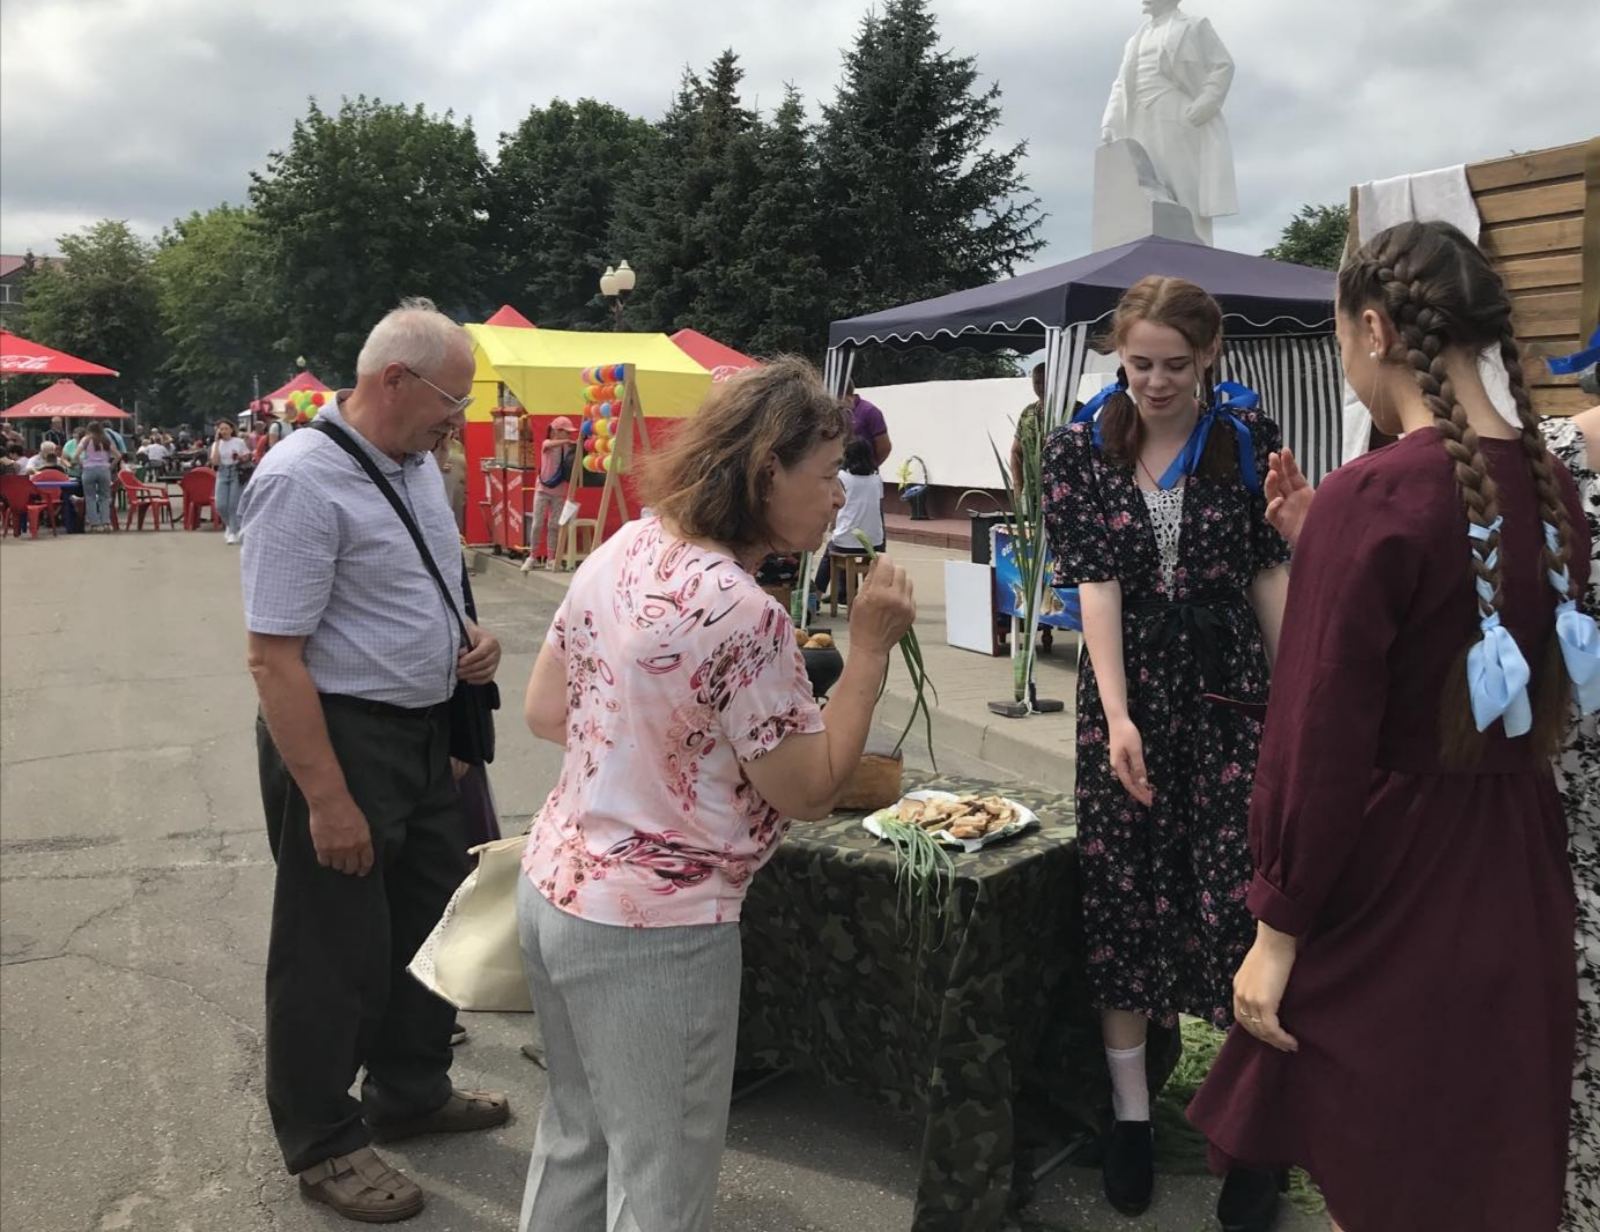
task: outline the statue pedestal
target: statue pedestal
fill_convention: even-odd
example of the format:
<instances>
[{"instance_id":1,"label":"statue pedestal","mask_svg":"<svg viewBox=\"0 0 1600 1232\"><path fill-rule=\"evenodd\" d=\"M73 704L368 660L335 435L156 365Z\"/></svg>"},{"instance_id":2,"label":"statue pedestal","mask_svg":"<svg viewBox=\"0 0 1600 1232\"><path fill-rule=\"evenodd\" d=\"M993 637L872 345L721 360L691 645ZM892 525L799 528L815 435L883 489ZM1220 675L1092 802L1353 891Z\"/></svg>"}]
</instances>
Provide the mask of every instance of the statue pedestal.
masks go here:
<instances>
[{"instance_id":1,"label":"statue pedestal","mask_svg":"<svg viewBox=\"0 0 1600 1232\"><path fill-rule=\"evenodd\" d=\"M1147 153L1137 141L1122 139L1101 146L1096 150L1092 234L1092 251L1100 251L1151 236L1197 243L1209 243L1200 234L1191 211L1176 203L1158 175Z\"/></svg>"}]
</instances>

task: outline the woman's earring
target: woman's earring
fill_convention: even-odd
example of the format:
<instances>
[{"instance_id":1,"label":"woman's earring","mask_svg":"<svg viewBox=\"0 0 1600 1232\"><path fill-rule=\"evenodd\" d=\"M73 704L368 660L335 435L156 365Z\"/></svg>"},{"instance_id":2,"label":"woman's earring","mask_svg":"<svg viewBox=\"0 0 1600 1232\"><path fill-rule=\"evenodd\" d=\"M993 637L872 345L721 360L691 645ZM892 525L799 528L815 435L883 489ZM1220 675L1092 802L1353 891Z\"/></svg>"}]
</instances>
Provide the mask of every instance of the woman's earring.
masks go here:
<instances>
[{"instance_id":1,"label":"woman's earring","mask_svg":"<svg viewBox=\"0 0 1600 1232\"><path fill-rule=\"evenodd\" d=\"M1374 361L1378 360L1379 354L1377 350L1369 351L1369 358Z\"/></svg>"}]
</instances>

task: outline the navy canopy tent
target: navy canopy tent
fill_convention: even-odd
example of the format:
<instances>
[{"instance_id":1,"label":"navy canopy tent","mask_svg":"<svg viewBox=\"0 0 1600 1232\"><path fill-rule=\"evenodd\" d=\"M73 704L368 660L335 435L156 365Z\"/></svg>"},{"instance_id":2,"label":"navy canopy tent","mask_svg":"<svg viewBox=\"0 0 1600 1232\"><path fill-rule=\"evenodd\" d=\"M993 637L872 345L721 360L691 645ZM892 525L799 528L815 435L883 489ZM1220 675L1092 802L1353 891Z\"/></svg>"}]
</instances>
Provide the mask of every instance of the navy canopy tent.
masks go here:
<instances>
[{"instance_id":1,"label":"navy canopy tent","mask_svg":"<svg viewBox=\"0 0 1600 1232\"><path fill-rule=\"evenodd\" d=\"M1222 376L1251 386L1262 394L1266 411L1277 419L1313 481L1339 464L1342 377L1333 333L1335 276L1331 272L1164 238L1151 237L989 285L835 322L830 326L828 374L837 389L847 381L855 349L867 345L992 350L1045 348L1053 421L1065 414L1068 390L1075 392L1093 342L1126 289L1150 274L1185 278L1207 289L1222 305L1227 344L1220 366Z\"/></svg>"}]
</instances>

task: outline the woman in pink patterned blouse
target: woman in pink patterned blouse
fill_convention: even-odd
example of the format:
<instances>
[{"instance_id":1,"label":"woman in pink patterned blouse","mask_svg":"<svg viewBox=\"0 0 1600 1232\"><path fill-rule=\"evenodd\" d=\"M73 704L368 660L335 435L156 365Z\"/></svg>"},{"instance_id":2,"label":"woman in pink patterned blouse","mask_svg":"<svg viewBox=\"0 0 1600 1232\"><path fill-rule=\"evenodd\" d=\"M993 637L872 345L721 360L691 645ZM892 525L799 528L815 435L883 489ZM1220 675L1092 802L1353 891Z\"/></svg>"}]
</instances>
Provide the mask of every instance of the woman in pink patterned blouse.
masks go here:
<instances>
[{"instance_id":1,"label":"woman in pink patterned blouse","mask_svg":"<svg viewBox=\"0 0 1600 1232\"><path fill-rule=\"evenodd\" d=\"M789 616L752 577L764 556L817 549L843 500L839 474L849 429L847 413L804 360L782 359L715 387L704 407L646 467L646 497L658 515L628 523L581 567L553 623L528 685L524 713L534 734L566 748L560 777L530 832L518 902L522 949L546 1051L550 1081L524 1192L522 1230L700 1232L710 1228L732 1081L740 983L739 910L745 891L792 819L824 818L860 757L890 653L915 616L911 587L904 571L880 557L850 611L851 653L824 715L814 702Z\"/></svg>"}]
</instances>

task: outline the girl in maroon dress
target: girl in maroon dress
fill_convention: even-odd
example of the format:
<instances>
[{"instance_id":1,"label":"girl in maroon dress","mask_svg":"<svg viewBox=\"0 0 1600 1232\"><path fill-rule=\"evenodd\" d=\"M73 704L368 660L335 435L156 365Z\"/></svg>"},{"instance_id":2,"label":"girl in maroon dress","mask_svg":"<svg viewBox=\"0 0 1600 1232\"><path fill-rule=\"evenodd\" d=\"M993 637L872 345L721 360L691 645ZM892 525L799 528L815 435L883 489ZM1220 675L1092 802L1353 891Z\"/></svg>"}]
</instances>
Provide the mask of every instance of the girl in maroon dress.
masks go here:
<instances>
[{"instance_id":1,"label":"girl in maroon dress","mask_svg":"<svg viewBox=\"0 0 1600 1232\"><path fill-rule=\"evenodd\" d=\"M1189 1112L1223 1162L1306 1166L1344 1232L1546 1232L1560 1220L1574 1023L1573 896L1562 813L1549 766L1568 714L1569 678L1593 680L1596 629L1573 605L1588 574L1589 544L1571 478L1546 450L1528 401L1505 288L1480 251L1452 226L1409 223L1380 234L1340 272L1338 325L1346 374L1382 430L1404 439L1339 469L1321 485L1300 535L1250 816L1257 940L1235 978L1235 1028ZM1520 416L1520 430L1498 415L1477 373L1477 356L1491 346L1503 355Z\"/></svg>"},{"instance_id":2,"label":"girl in maroon dress","mask_svg":"<svg viewBox=\"0 0 1600 1232\"><path fill-rule=\"evenodd\" d=\"M1149 1021L1175 1027L1179 1013L1201 1017L1221 1027L1232 1021L1232 975L1250 944L1254 926L1244 902L1252 871L1246 831L1249 797L1262 726L1256 714L1207 702L1206 694L1263 703L1287 589L1287 544L1266 522L1263 478L1280 438L1276 423L1243 405L1248 390L1213 386L1223 322L1217 301L1192 282L1157 276L1128 289L1111 326L1126 378L1082 411L1079 422L1050 434L1044 449L1045 514L1062 581L1080 586L1088 658L1078 678L1076 802L1090 994L1101 1015L1116 1118L1106 1142L1103 1177L1108 1202L1126 1214L1146 1209L1153 1193L1153 1142L1144 1054ZM1226 1224L1264 1228L1278 1199L1273 1175L1240 1169L1230 1179L1218 1208Z\"/></svg>"}]
</instances>

